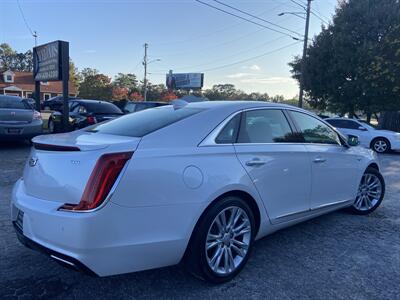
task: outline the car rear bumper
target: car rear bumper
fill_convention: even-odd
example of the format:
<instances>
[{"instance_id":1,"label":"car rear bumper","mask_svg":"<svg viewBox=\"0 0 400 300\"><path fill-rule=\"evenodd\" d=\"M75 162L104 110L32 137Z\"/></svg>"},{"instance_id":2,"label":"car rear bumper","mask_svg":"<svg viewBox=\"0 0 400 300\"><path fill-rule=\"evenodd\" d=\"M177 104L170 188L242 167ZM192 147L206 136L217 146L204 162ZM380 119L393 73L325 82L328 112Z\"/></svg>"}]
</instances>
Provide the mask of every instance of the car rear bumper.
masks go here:
<instances>
[{"instance_id":1,"label":"car rear bumper","mask_svg":"<svg viewBox=\"0 0 400 300\"><path fill-rule=\"evenodd\" d=\"M87 274L96 277L97 275L93 271L79 261L74 258L55 251L51 249L45 247L24 236L22 230L16 224L14 220L13 224L18 239L22 244L28 248L38 251L54 259L64 266Z\"/></svg>"},{"instance_id":2,"label":"car rear bumper","mask_svg":"<svg viewBox=\"0 0 400 300\"><path fill-rule=\"evenodd\" d=\"M191 223L183 224L180 219L187 219L195 223L196 219L193 214L199 212L199 207L192 204L182 208L170 207L153 207L131 208L123 207L110 201L102 208L96 211L87 213L79 213L58 211L61 202L47 201L32 197L26 194L23 181L19 180L12 191L11 220L15 223L19 211L23 211L23 223L22 230L16 229L18 235L23 244L37 248L55 259L76 269L102 276L106 276L144 270L177 264L182 258L189 240L193 224ZM187 215L181 216L183 211Z\"/></svg>"},{"instance_id":3,"label":"car rear bumper","mask_svg":"<svg viewBox=\"0 0 400 300\"><path fill-rule=\"evenodd\" d=\"M19 125L13 124L0 124L0 139L5 140L25 139L35 137L33 136L41 135L43 132L43 124L42 120L38 120L28 124Z\"/></svg>"}]
</instances>

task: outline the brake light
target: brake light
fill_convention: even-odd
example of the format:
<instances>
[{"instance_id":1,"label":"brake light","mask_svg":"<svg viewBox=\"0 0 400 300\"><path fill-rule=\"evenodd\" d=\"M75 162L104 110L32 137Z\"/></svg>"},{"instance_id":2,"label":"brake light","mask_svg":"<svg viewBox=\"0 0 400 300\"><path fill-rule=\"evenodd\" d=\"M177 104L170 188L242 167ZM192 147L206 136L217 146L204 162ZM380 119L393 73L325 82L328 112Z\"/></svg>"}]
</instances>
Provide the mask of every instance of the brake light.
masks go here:
<instances>
[{"instance_id":1,"label":"brake light","mask_svg":"<svg viewBox=\"0 0 400 300\"><path fill-rule=\"evenodd\" d=\"M85 211L94 209L98 207L103 203L110 192L116 180L120 174L126 163L132 156L134 152L125 152L121 153L103 154L98 160L91 174L87 183L81 199L78 204L65 204L60 207L59 210L80 211Z\"/></svg>"},{"instance_id":2,"label":"brake light","mask_svg":"<svg viewBox=\"0 0 400 300\"><path fill-rule=\"evenodd\" d=\"M42 119L40 112L39 112L35 110L33 113L33 120L38 120Z\"/></svg>"},{"instance_id":3,"label":"brake light","mask_svg":"<svg viewBox=\"0 0 400 300\"><path fill-rule=\"evenodd\" d=\"M92 116L88 116L87 119L87 123L89 124L93 124L97 123L97 122L96 118Z\"/></svg>"}]
</instances>

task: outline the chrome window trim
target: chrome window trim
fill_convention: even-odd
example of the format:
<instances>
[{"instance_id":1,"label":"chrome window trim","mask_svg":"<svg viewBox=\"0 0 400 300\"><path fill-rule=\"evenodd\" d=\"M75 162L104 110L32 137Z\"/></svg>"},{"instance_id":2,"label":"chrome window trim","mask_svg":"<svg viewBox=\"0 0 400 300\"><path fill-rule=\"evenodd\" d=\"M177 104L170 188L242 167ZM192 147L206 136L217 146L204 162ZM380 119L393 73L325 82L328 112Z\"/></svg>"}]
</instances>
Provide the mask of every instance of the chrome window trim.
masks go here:
<instances>
[{"instance_id":1,"label":"chrome window trim","mask_svg":"<svg viewBox=\"0 0 400 300\"><path fill-rule=\"evenodd\" d=\"M240 110L235 112L230 115L218 125L199 143L198 147L221 146L230 146L234 145L237 146L276 145L306 145L329 146L336 146L343 147L343 144L335 144L313 143L297 143L293 142L271 143L216 143L216 139L224 127L236 116L241 113L249 111L260 110L281 110L283 114L285 110L286 111L293 111L303 113L320 121L322 120L317 118L310 113L306 111L298 110L294 108L282 107L267 107L260 107L248 108ZM339 133L335 130L332 126L326 122L322 121L323 124L327 125L331 129L337 134ZM290 123L291 122L287 121L290 127Z\"/></svg>"}]
</instances>

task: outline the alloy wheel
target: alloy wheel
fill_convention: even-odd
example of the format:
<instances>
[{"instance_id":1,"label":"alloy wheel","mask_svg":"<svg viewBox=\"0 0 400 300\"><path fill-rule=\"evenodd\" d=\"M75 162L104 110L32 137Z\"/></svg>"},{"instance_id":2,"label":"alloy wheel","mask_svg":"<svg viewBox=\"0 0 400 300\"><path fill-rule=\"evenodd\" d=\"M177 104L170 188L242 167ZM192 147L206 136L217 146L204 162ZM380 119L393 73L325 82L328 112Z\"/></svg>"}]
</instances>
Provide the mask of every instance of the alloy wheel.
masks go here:
<instances>
[{"instance_id":1,"label":"alloy wheel","mask_svg":"<svg viewBox=\"0 0 400 300\"><path fill-rule=\"evenodd\" d=\"M386 141L380 139L375 142L373 147L376 152L381 153L385 152L388 148L388 145Z\"/></svg>"},{"instance_id":2,"label":"alloy wheel","mask_svg":"<svg viewBox=\"0 0 400 300\"><path fill-rule=\"evenodd\" d=\"M356 199L353 205L354 208L360 211L367 211L373 209L379 202L382 195L382 184L380 180L377 175L369 173L365 173L362 178L358 191Z\"/></svg>"},{"instance_id":3,"label":"alloy wheel","mask_svg":"<svg viewBox=\"0 0 400 300\"><path fill-rule=\"evenodd\" d=\"M230 206L221 211L212 222L207 234L205 251L208 264L212 271L220 275L228 275L235 271L238 268L245 258L250 246L252 233L251 225L249 217L242 208L235 206Z\"/></svg>"}]
</instances>

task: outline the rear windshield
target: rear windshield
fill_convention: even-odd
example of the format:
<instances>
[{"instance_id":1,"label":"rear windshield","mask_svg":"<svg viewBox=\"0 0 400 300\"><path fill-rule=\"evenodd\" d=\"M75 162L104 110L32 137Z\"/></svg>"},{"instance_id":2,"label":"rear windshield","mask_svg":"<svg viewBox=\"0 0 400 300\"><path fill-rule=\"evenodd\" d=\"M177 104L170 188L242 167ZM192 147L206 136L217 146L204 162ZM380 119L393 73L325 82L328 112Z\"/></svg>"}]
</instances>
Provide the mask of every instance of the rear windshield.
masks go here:
<instances>
[{"instance_id":1,"label":"rear windshield","mask_svg":"<svg viewBox=\"0 0 400 300\"><path fill-rule=\"evenodd\" d=\"M30 105L24 100L19 98L9 97L0 97L0 109L32 109Z\"/></svg>"},{"instance_id":2,"label":"rear windshield","mask_svg":"<svg viewBox=\"0 0 400 300\"><path fill-rule=\"evenodd\" d=\"M194 108L186 108L186 107L175 110L172 106L164 106L140 111L135 113L126 115L105 123L102 123L87 130L87 131L94 132L117 135L136 137L141 137L162 128L205 110L204 109Z\"/></svg>"},{"instance_id":3,"label":"rear windshield","mask_svg":"<svg viewBox=\"0 0 400 300\"><path fill-rule=\"evenodd\" d=\"M102 114L122 114L122 111L116 106L110 103L104 102L96 102L92 103L85 103L84 106L88 109L86 110L93 113Z\"/></svg>"}]
</instances>

